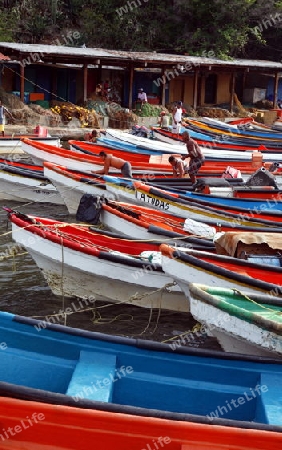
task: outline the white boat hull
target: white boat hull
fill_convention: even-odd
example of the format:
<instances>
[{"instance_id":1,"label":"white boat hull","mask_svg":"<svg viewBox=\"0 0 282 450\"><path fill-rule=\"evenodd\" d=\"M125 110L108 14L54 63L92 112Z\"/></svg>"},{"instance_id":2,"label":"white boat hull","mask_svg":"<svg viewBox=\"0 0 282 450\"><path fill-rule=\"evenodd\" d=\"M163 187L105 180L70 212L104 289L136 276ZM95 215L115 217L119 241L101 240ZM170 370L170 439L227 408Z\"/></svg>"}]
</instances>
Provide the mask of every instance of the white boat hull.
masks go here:
<instances>
[{"instance_id":1,"label":"white boat hull","mask_svg":"<svg viewBox=\"0 0 282 450\"><path fill-rule=\"evenodd\" d=\"M200 207L174 202L175 201L160 198L137 189L135 191L124 186L110 182L108 178L106 182L107 190L122 202L137 204L171 214L179 217L186 218L212 225L213 227L215 221L219 224L223 225L234 224L237 226L241 221L243 225L250 225L249 220L242 218L240 219L224 216L224 212L221 214L214 211L206 210L204 206ZM188 197L186 201L190 201Z\"/></svg>"},{"instance_id":2,"label":"white boat hull","mask_svg":"<svg viewBox=\"0 0 282 450\"><path fill-rule=\"evenodd\" d=\"M243 290L250 293L257 292L266 292L258 288L257 290L255 287L249 287L244 284L231 279L226 278L213 272L209 272L202 268L191 265L184 264L178 260L169 258L169 257L162 255L162 266L167 275L174 279L181 288L185 294L188 300L190 300L190 293L189 288L187 283L191 283L202 284L204 280L206 285L215 287L219 286L222 288L226 288L239 290Z\"/></svg>"},{"instance_id":3,"label":"white boat hull","mask_svg":"<svg viewBox=\"0 0 282 450\"><path fill-rule=\"evenodd\" d=\"M250 355L273 357L282 357L282 337L272 332L266 330L254 324L245 321L237 317L231 315L213 306L194 298L190 294L190 310L194 318L205 326L214 337L216 337L223 350L227 352L232 352Z\"/></svg>"},{"instance_id":4,"label":"white boat hull","mask_svg":"<svg viewBox=\"0 0 282 450\"><path fill-rule=\"evenodd\" d=\"M110 192L106 190L102 189L95 185L88 184L81 182L57 172L56 171L44 166L44 176L49 179L56 188L64 202L68 210L69 214L74 215L76 214L81 198L85 194L90 194L96 196L103 196L111 200L117 200L116 196Z\"/></svg>"},{"instance_id":5,"label":"white boat hull","mask_svg":"<svg viewBox=\"0 0 282 450\"><path fill-rule=\"evenodd\" d=\"M180 141L176 142L175 140L172 145L171 143L167 144L159 140L154 140L147 138L136 136L132 134L118 130L112 129L106 129L106 137L109 139L115 140L122 143L129 143L137 146L141 146L145 149L149 150L162 151L163 153L174 154L186 154L187 152L186 145Z\"/></svg>"},{"instance_id":6,"label":"white boat hull","mask_svg":"<svg viewBox=\"0 0 282 450\"><path fill-rule=\"evenodd\" d=\"M36 147L26 143L27 142L22 142L22 147L25 153L29 155L32 159L33 163L40 166L44 166L44 161L50 162L62 166L64 166L69 169L89 173L101 170L103 167L102 160L100 165L94 161L89 162L85 158L86 154L77 152L77 157L69 157L55 153L50 152L46 150L36 148ZM136 173L144 174L144 169L135 170ZM116 169L111 170L117 173L117 175L121 175L120 170Z\"/></svg>"},{"instance_id":7,"label":"white boat hull","mask_svg":"<svg viewBox=\"0 0 282 450\"><path fill-rule=\"evenodd\" d=\"M102 223L112 230L122 234L124 236L130 237L139 240L156 240L162 242L172 240L166 237L166 236L148 232L147 228L139 226L136 224L113 214L107 211L102 209L100 216L100 219Z\"/></svg>"},{"instance_id":8,"label":"white boat hull","mask_svg":"<svg viewBox=\"0 0 282 450\"><path fill-rule=\"evenodd\" d=\"M100 166L96 166L92 163L83 160L83 154L81 154L81 159L74 159L66 157L37 148L22 141L22 148L33 160L34 164L42 166L44 165L44 161L46 161L61 165L73 170L77 170L90 173L91 171L100 169Z\"/></svg>"},{"instance_id":9,"label":"white boat hull","mask_svg":"<svg viewBox=\"0 0 282 450\"><path fill-rule=\"evenodd\" d=\"M22 202L30 201L33 202L48 202L60 205L64 205L64 202L56 188L50 182L46 183L46 182L20 175L0 170L0 200L8 200Z\"/></svg>"},{"instance_id":10,"label":"white boat hull","mask_svg":"<svg viewBox=\"0 0 282 450\"><path fill-rule=\"evenodd\" d=\"M17 242L24 245L42 272L54 294L61 296L85 298L107 299L111 302L125 303L148 308L159 308L185 312L189 311L187 298L169 276L163 273L153 271L149 268L142 269L106 260L67 248L31 233L24 229L12 224L13 239Z\"/></svg>"},{"instance_id":11,"label":"white boat hull","mask_svg":"<svg viewBox=\"0 0 282 450\"><path fill-rule=\"evenodd\" d=\"M19 139L6 139L1 138L0 141L0 153L1 155L5 154L24 154L24 151L22 147L22 141ZM60 138L56 137L52 138L45 139L43 138L36 139L32 139L39 142L42 143L59 147L60 145Z\"/></svg>"}]
</instances>

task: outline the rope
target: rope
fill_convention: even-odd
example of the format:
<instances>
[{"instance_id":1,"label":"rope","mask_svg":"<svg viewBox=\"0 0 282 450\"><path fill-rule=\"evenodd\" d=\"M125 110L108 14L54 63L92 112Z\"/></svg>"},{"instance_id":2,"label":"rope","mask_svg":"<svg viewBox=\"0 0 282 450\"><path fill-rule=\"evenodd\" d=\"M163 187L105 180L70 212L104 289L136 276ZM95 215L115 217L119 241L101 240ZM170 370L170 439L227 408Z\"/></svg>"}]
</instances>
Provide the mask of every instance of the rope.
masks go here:
<instances>
[{"instance_id":1,"label":"rope","mask_svg":"<svg viewBox=\"0 0 282 450\"><path fill-rule=\"evenodd\" d=\"M196 333L201 329L202 325L197 323L192 329L178 335L172 337L161 342L164 343L169 342L180 338L187 335L194 333Z\"/></svg>"},{"instance_id":2,"label":"rope","mask_svg":"<svg viewBox=\"0 0 282 450\"><path fill-rule=\"evenodd\" d=\"M62 257L61 268L61 284L62 302L62 308L64 312L65 310L65 304L64 287L64 250L63 239L61 236L61 253ZM64 317L64 324L66 327L66 318L67 316L65 312Z\"/></svg>"},{"instance_id":3,"label":"rope","mask_svg":"<svg viewBox=\"0 0 282 450\"><path fill-rule=\"evenodd\" d=\"M0 261L3 261L10 258L14 258L16 256L22 256L28 254L28 252L16 253L18 252L13 252L11 255L3 256L2 257L0 253Z\"/></svg>"},{"instance_id":4,"label":"rope","mask_svg":"<svg viewBox=\"0 0 282 450\"><path fill-rule=\"evenodd\" d=\"M244 293L243 293L239 290L234 288L232 289L235 294L240 295L244 298L257 306L258 306L263 309L267 310L275 314L280 315L282 314L282 311L278 311L274 310L271 308L265 306L259 303L252 299Z\"/></svg>"},{"instance_id":5,"label":"rope","mask_svg":"<svg viewBox=\"0 0 282 450\"><path fill-rule=\"evenodd\" d=\"M104 324L110 324L116 321L126 322L133 321L133 316L129 314L120 314L111 319L102 318L101 314L97 311L94 310L94 308L92 308L93 316L92 320L91 318L92 323L97 325ZM127 317L128 315L129 319L121 319L119 318L123 316ZM96 318L96 313L98 316L98 318Z\"/></svg>"}]
</instances>

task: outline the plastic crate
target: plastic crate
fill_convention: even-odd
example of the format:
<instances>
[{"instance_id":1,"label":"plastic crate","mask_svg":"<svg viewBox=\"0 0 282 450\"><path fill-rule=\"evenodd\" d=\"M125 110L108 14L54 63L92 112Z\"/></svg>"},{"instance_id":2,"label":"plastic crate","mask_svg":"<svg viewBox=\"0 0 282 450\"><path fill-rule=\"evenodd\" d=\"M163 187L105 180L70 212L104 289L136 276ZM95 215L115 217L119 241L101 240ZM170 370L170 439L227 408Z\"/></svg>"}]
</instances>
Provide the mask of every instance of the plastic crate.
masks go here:
<instances>
[{"instance_id":1,"label":"plastic crate","mask_svg":"<svg viewBox=\"0 0 282 450\"><path fill-rule=\"evenodd\" d=\"M38 105L39 105L45 109L49 109L49 101L43 100L38 100L34 102L32 103L34 103Z\"/></svg>"}]
</instances>

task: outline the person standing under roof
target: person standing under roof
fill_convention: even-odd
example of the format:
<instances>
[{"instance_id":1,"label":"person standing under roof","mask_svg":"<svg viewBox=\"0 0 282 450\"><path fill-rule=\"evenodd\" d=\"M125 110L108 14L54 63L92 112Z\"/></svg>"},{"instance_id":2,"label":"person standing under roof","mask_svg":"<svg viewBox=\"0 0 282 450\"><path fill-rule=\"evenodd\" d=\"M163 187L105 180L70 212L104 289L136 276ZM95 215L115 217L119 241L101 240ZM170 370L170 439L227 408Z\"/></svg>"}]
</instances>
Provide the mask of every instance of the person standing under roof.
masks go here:
<instances>
[{"instance_id":1,"label":"person standing under roof","mask_svg":"<svg viewBox=\"0 0 282 450\"><path fill-rule=\"evenodd\" d=\"M180 101L178 101L173 111L172 118L172 133L179 134L181 126L182 120L183 109L182 108L182 102Z\"/></svg>"},{"instance_id":2,"label":"person standing under roof","mask_svg":"<svg viewBox=\"0 0 282 450\"><path fill-rule=\"evenodd\" d=\"M13 118L11 114L6 107L2 104L2 100L0 100L0 131L3 137L4 137L5 133L4 134L5 118L5 114L9 115L9 118L10 116L12 120Z\"/></svg>"},{"instance_id":3,"label":"person standing under roof","mask_svg":"<svg viewBox=\"0 0 282 450\"><path fill-rule=\"evenodd\" d=\"M147 95L144 91L143 88L139 88L138 91L138 101L141 102L142 106L145 103L147 103Z\"/></svg>"},{"instance_id":4,"label":"person standing under roof","mask_svg":"<svg viewBox=\"0 0 282 450\"><path fill-rule=\"evenodd\" d=\"M183 161L187 158L189 157L190 159L187 171L193 184L195 184L197 180L196 181L196 176L199 170L203 164L205 159L203 154L199 146L196 141L192 139L187 131L182 132L182 138L186 145L187 150L187 154L183 155L181 157Z\"/></svg>"},{"instance_id":5,"label":"person standing under roof","mask_svg":"<svg viewBox=\"0 0 282 450\"><path fill-rule=\"evenodd\" d=\"M126 161L121 158L116 157L103 151L99 152L99 157L103 160L104 164L104 168L100 170L96 171L92 171L92 173L99 174L103 174L107 175L109 172L110 167L112 167L121 170L122 176L125 178L132 178L132 168L130 163Z\"/></svg>"}]
</instances>

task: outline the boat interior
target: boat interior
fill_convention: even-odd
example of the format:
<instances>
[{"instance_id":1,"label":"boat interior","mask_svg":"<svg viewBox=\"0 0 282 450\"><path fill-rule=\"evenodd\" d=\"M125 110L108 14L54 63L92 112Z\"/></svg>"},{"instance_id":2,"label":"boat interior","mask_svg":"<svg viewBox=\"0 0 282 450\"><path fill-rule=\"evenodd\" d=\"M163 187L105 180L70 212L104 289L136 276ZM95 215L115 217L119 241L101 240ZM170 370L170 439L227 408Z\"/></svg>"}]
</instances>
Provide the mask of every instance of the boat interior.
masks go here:
<instances>
[{"instance_id":1,"label":"boat interior","mask_svg":"<svg viewBox=\"0 0 282 450\"><path fill-rule=\"evenodd\" d=\"M60 331L68 329L55 324L24 318L7 313L0 313L0 334L1 350L0 381L14 385L27 387L71 396L77 403L81 399L156 410L190 414L212 418L257 422L263 424L282 425L281 401L279 404L282 363L255 362L246 359L240 360L207 356L200 356L181 354L167 345L169 352L151 350L147 342L144 348L140 345L143 341L114 337L110 339L102 334L70 329L66 332Z\"/></svg>"}]
</instances>

